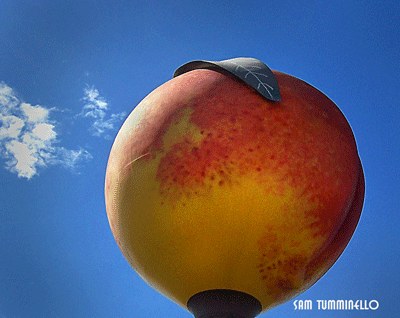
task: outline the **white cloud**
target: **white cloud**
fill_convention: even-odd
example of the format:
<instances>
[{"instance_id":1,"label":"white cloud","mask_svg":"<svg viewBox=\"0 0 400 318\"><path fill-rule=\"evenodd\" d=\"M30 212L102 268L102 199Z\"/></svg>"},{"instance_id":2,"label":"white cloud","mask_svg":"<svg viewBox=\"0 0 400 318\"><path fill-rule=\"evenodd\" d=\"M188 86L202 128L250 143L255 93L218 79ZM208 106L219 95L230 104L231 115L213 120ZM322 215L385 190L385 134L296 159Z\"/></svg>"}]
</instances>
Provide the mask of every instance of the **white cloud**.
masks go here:
<instances>
[{"instance_id":1,"label":"white cloud","mask_svg":"<svg viewBox=\"0 0 400 318\"><path fill-rule=\"evenodd\" d=\"M42 122L47 120L49 114L49 110L45 108L38 105L37 106L33 106L28 103L21 103L20 107L21 109L28 121L35 122Z\"/></svg>"},{"instance_id":2,"label":"white cloud","mask_svg":"<svg viewBox=\"0 0 400 318\"><path fill-rule=\"evenodd\" d=\"M83 100L85 103L81 112L80 116L90 119L91 123L90 131L93 136L105 136L107 137L106 133L110 131L115 129L115 125L121 121L125 117L126 113L120 113L108 115L108 103L105 98L101 96L98 90L92 86L84 89L84 95Z\"/></svg>"},{"instance_id":3,"label":"white cloud","mask_svg":"<svg viewBox=\"0 0 400 318\"><path fill-rule=\"evenodd\" d=\"M57 137L56 126L56 122L49 119L50 111L49 109L40 105L34 106L28 103L21 102L12 88L0 81L0 155L5 161L5 168L21 177L29 179L38 174L38 168L53 165L60 165L70 169L75 169L79 163L88 160L92 158L89 152L81 148L77 150L68 149L58 145L59 141Z\"/></svg>"},{"instance_id":4,"label":"white cloud","mask_svg":"<svg viewBox=\"0 0 400 318\"><path fill-rule=\"evenodd\" d=\"M38 123L40 124L36 124L32 130L32 133L34 137L44 141L49 141L55 139L57 134L56 133L54 130L55 126L51 124L47 123Z\"/></svg>"},{"instance_id":5,"label":"white cloud","mask_svg":"<svg viewBox=\"0 0 400 318\"><path fill-rule=\"evenodd\" d=\"M18 98L15 95L12 89L7 85L3 82L0 82L0 105L2 106L0 114L4 112L2 111L6 111L9 109L7 108L12 108L16 106L19 102Z\"/></svg>"},{"instance_id":6,"label":"white cloud","mask_svg":"<svg viewBox=\"0 0 400 318\"><path fill-rule=\"evenodd\" d=\"M0 128L0 140L7 138L18 138L24 125L24 121L16 116L12 115L4 115L0 113L0 120L2 125Z\"/></svg>"},{"instance_id":7,"label":"white cloud","mask_svg":"<svg viewBox=\"0 0 400 318\"><path fill-rule=\"evenodd\" d=\"M88 102L88 104L86 104L84 108L95 109L101 109L105 110L108 108L108 104L104 98L100 96L99 91L93 87L89 88L84 89L84 100Z\"/></svg>"},{"instance_id":8,"label":"white cloud","mask_svg":"<svg viewBox=\"0 0 400 318\"><path fill-rule=\"evenodd\" d=\"M63 147L57 147L51 157L46 160L52 164L58 164L70 169L75 170L78 165L83 161L87 161L93 158L91 154L87 150L80 148L77 150L73 150L67 149Z\"/></svg>"},{"instance_id":9,"label":"white cloud","mask_svg":"<svg viewBox=\"0 0 400 318\"><path fill-rule=\"evenodd\" d=\"M24 142L21 142L17 140L12 140L6 144L5 142L6 153L8 160L6 163L7 168L12 172L17 173L19 177L24 177L28 179L34 176L37 172L37 166L43 166L44 162L35 148Z\"/></svg>"}]
</instances>

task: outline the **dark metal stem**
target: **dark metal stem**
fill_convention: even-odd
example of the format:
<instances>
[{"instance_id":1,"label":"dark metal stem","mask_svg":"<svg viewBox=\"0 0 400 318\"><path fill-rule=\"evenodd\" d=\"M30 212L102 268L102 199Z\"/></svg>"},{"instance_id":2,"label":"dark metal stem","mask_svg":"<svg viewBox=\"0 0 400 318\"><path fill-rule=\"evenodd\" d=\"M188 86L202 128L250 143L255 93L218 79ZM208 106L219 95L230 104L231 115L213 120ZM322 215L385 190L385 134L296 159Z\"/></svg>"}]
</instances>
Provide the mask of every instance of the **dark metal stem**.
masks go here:
<instances>
[{"instance_id":1,"label":"dark metal stem","mask_svg":"<svg viewBox=\"0 0 400 318\"><path fill-rule=\"evenodd\" d=\"M188 310L197 318L254 318L261 312L262 308L261 303L254 297L246 293L234 290L220 289L216 289L214 290L208 290L196 294L190 298L187 304Z\"/></svg>"}]
</instances>

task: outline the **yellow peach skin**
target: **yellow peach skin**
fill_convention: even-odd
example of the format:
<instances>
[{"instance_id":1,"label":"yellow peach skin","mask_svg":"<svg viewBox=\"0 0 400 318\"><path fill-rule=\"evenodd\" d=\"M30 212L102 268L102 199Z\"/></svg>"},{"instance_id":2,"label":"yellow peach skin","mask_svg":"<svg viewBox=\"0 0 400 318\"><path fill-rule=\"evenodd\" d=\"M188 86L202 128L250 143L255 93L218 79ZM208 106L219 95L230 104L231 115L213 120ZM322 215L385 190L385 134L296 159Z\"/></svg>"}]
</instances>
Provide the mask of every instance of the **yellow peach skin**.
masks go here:
<instances>
[{"instance_id":1,"label":"yellow peach skin","mask_svg":"<svg viewBox=\"0 0 400 318\"><path fill-rule=\"evenodd\" d=\"M105 186L106 209L113 234L124 255L141 277L168 297L185 307L189 298L199 292L212 289L231 289L247 293L259 300L264 310L288 300L312 285L330 268L342 252L353 234L360 215L364 196L364 178L353 134L345 118L335 104L315 88L296 78L275 71L282 98L281 102L270 102L240 81L221 73L205 69L191 71L172 79L149 94L130 114L115 139L108 162Z\"/></svg>"}]
</instances>

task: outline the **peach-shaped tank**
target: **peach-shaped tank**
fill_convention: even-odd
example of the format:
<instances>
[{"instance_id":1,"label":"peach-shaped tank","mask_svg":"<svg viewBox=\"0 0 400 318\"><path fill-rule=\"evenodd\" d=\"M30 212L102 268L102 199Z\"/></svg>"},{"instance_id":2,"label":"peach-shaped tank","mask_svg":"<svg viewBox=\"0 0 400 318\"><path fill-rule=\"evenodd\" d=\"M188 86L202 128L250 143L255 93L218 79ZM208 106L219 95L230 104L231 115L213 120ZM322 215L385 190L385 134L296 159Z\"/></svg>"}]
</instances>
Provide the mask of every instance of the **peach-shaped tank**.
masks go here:
<instances>
[{"instance_id":1,"label":"peach-shaped tank","mask_svg":"<svg viewBox=\"0 0 400 318\"><path fill-rule=\"evenodd\" d=\"M110 154L106 173L105 192L107 214L113 235L127 260L143 279L168 297L196 314L196 308L190 308L190 301L196 295L209 291L236 291L253 298L259 307L254 314L282 303L304 291L317 281L334 263L347 245L359 220L364 198L364 177L352 130L338 107L321 92L298 78L274 71L281 97L280 101L269 101L242 81L226 73L208 69L193 69L172 79L151 92L130 114L117 135Z\"/></svg>"}]
</instances>

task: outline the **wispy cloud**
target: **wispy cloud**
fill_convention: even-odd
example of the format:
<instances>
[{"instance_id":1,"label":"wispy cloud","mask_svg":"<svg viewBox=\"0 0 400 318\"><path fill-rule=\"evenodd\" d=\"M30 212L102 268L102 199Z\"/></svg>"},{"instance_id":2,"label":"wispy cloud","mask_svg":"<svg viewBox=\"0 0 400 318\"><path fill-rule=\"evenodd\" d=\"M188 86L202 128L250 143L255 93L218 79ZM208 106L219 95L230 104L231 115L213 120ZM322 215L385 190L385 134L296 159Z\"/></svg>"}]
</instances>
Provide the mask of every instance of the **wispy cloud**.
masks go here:
<instances>
[{"instance_id":1,"label":"wispy cloud","mask_svg":"<svg viewBox=\"0 0 400 318\"><path fill-rule=\"evenodd\" d=\"M115 125L120 122L124 118L126 114L125 112L119 113L114 113L108 116L108 103L105 98L101 96L98 90L92 86L93 87L86 87L84 90L84 98L83 96L84 105L80 116L87 118L91 121L90 133L94 136L99 136L108 137L107 133L115 129Z\"/></svg>"},{"instance_id":2,"label":"wispy cloud","mask_svg":"<svg viewBox=\"0 0 400 318\"><path fill-rule=\"evenodd\" d=\"M79 163L91 159L91 155L87 150L80 148L76 150L70 149L60 146L56 129L57 122L50 119L50 109L40 105L34 105L21 101L13 89L3 82L0 82L0 155L5 161L5 168L23 178L29 179L38 174L39 168L54 165L60 165L73 170Z\"/></svg>"}]
</instances>

